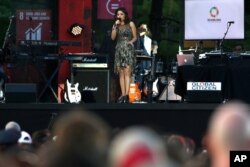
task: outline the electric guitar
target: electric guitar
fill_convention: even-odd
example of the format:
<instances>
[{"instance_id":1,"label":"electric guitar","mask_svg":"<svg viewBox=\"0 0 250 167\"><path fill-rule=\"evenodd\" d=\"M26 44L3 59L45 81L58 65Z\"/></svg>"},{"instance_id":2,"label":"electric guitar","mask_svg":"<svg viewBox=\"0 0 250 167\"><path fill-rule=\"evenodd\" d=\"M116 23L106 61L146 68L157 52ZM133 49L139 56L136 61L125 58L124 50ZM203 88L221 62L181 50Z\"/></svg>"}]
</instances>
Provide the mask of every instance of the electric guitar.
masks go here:
<instances>
[{"instance_id":1,"label":"electric guitar","mask_svg":"<svg viewBox=\"0 0 250 167\"><path fill-rule=\"evenodd\" d=\"M66 81L66 87L65 85L66 92L65 90L64 96L65 100L70 103L80 103L81 99L81 94L78 88L79 87L79 83L74 83L74 79L72 66L72 62L70 62L71 76L71 82L69 82L68 78Z\"/></svg>"}]
</instances>

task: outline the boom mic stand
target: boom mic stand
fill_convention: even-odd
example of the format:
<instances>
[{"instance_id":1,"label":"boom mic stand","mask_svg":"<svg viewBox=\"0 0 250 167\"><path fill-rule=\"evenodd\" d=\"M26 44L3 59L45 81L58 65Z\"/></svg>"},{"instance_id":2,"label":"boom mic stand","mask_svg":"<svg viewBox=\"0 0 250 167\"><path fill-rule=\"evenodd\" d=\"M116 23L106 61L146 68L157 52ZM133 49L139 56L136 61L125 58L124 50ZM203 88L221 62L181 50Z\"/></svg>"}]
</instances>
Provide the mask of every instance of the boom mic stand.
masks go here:
<instances>
[{"instance_id":1,"label":"boom mic stand","mask_svg":"<svg viewBox=\"0 0 250 167\"><path fill-rule=\"evenodd\" d=\"M155 77L155 54L157 53L158 45L156 41L155 40L154 44L151 45L153 45L153 49L151 53L152 53L152 57L151 70L150 74L147 78L148 90L147 94L148 94L147 102L150 103L152 103L153 99L153 82L154 82L156 78Z\"/></svg>"},{"instance_id":2,"label":"boom mic stand","mask_svg":"<svg viewBox=\"0 0 250 167\"><path fill-rule=\"evenodd\" d=\"M227 27L226 32L225 32L223 37L220 42L219 45L221 56L221 60L223 60L223 43L226 36L228 32L230 27L231 27L231 24L234 24L234 21L228 21L227 23Z\"/></svg>"}]
</instances>

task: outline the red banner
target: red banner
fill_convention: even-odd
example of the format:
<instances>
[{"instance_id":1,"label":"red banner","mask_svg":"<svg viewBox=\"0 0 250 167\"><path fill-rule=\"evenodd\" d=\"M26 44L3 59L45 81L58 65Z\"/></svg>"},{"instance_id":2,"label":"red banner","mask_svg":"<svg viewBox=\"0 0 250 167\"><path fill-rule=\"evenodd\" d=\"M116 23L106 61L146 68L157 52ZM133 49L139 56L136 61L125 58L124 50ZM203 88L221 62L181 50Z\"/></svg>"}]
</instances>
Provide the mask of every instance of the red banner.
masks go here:
<instances>
[{"instance_id":1,"label":"red banner","mask_svg":"<svg viewBox=\"0 0 250 167\"><path fill-rule=\"evenodd\" d=\"M50 10L42 9L24 10L22 9L16 11L16 26L17 42L20 40L47 40L51 39L51 12Z\"/></svg>"},{"instance_id":2,"label":"red banner","mask_svg":"<svg viewBox=\"0 0 250 167\"><path fill-rule=\"evenodd\" d=\"M132 18L132 0L98 0L98 11L97 18L100 19L113 19L114 17L115 10L120 7L125 7L127 9L129 17Z\"/></svg>"}]
</instances>

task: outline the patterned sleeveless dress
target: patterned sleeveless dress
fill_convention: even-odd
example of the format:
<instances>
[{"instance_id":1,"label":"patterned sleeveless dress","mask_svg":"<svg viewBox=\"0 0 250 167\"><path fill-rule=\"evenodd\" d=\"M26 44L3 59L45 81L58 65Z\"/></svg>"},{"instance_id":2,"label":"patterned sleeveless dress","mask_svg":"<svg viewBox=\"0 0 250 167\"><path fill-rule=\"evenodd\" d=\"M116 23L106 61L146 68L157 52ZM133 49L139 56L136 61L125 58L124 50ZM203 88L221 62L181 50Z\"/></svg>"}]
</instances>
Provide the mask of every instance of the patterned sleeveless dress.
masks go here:
<instances>
[{"instance_id":1,"label":"patterned sleeveless dress","mask_svg":"<svg viewBox=\"0 0 250 167\"><path fill-rule=\"evenodd\" d=\"M134 46L133 46L127 43L132 39L132 31L128 23L125 25L119 26L119 28L117 30L117 41L115 54L114 67L115 72L118 73L119 69L128 66L126 65L130 65L131 69L131 72L133 72L135 65L136 60L135 55L135 51Z\"/></svg>"}]
</instances>

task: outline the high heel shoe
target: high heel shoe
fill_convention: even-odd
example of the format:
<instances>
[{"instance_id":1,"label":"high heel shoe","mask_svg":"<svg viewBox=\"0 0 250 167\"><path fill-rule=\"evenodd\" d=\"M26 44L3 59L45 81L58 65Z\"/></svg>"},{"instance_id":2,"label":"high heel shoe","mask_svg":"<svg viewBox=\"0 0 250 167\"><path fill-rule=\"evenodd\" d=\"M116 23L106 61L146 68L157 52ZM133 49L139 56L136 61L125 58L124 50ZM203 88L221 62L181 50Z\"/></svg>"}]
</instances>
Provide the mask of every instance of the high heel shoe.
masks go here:
<instances>
[{"instance_id":1,"label":"high heel shoe","mask_svg":"<svg viewBox=\"0 0 250 167\"><path fill-rule=\"evenodd\" d=\"M120 96L117 100L117 103L124 103L124 96Z\"/></svg>"},{"instance_id":2,"label":"high heel shoe","mask_svg":"<svg viewBox=\"0 0 250 167\"><path fill-rule=\"evenodd\" d=\"M130 96L126 95L122 97L125 97L123 99L123 103L129 103L129 97Z\"/></svg>"}]
</instances>

